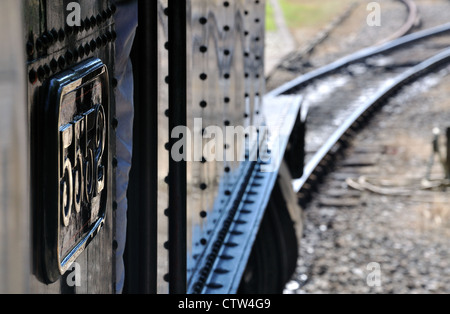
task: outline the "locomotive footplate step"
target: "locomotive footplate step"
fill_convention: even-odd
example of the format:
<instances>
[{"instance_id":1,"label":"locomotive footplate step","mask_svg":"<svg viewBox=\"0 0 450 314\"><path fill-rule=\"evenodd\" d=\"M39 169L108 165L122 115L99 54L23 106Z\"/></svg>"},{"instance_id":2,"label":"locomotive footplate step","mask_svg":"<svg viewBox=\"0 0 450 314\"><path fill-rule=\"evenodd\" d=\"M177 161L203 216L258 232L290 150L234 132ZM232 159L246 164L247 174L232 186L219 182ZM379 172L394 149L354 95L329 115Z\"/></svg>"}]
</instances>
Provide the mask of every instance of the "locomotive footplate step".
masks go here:
<instances>
[{"instance_id":1,"label":"locomotive footplate step","mask_svg":"<svg viewBox=\"0 0 450 314\"><path fill-rule=\"evenodd\" d=\"M292 132L296 125L302 121L301 116L307 113L301 111L302 97L298 96L267 97L263 108L266 124L260 128L258 140L249 153L249 160L241 164L242 175L237 187L226 206L227 215L223 215L217 226L213 237L200 262L197 273L193 274L188 291L190 293L215 294L228 294L237 292L262 220L273 190Z\"/></svg>"}]
</instances>

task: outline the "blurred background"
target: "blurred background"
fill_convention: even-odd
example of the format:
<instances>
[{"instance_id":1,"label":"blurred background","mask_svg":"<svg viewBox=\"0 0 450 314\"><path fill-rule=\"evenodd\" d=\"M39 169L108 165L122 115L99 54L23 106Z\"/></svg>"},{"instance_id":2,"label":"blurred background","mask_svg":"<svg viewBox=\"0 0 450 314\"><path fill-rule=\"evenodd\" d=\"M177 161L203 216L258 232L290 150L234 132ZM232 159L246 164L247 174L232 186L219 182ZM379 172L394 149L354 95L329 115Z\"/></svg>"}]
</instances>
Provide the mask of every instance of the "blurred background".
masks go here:
<instances>
[{"instance_id":1,"label":"blurred background","mask_svg":"<svg viewBox=\"0 0 450 314\"><path fill-rule=\"evenodd\" d=\"M388 101L381 113L358 134L340 161L336 162L334 171L320 185L311 202L305 208L305 229L296 276L285 288L286 293L449 293L450 266L448 262L450 237L450 201L446 171L433 154L433 138L439 145L441 154L445 155L446 143L446 128L450 126L449 68L444 66L402 90L401 94ZM406 35L450 22L448 1L431 0L399 1L267 0L266 72L268 92L303 74L308 73L364 48L383 44L397 36ZM360 102L368 99L382 84L374 82L374 76L381 76L384 71L393 70L386 80L391 80L405 69L450 46L449 36L441 36L429 41L425 40L402 52L385 54L359 62L338 73L312 83L296 92L302 94L310 109L306 149L311 156L318 149L313 146L327 130L314 124L336 114L329 108L348 102ZM375 5L380 9L380 25L368 25ZM428 189L423 186L425 176L437 185ZM359 180L371 181L363 188L354 182ZM376 277L380 285L371 285L369 281ZM433 128L440 129L440 135L433 136ZM338 125L342 119L330 123ZM357 90L367 89L358 95ZM368 75L371 70L378 74Z\"/></svg>"}]
</instances>

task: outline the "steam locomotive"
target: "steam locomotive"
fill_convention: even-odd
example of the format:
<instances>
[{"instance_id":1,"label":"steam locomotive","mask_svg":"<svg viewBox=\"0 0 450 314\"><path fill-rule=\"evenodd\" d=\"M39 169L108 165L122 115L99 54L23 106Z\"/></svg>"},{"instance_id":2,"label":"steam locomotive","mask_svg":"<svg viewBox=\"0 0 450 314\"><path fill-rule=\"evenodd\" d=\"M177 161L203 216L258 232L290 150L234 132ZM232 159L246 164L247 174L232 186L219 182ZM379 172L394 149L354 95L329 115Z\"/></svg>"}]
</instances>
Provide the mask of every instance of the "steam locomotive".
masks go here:
<instances>
[{"instance_id":1,"label":"steam locomotive","mask_svg":"<svg viewBox=\"0 0 450 314\"><path fill-rule=\"evenodd\" d=\"M265 96L264 60L265 0L78 0L5 0L0 3L1 71L0 204L0 293L280 293L295 269L301 228L301 212L290 181L303 175L305 115L300 96Z\"/></svg>"}]
</instances>

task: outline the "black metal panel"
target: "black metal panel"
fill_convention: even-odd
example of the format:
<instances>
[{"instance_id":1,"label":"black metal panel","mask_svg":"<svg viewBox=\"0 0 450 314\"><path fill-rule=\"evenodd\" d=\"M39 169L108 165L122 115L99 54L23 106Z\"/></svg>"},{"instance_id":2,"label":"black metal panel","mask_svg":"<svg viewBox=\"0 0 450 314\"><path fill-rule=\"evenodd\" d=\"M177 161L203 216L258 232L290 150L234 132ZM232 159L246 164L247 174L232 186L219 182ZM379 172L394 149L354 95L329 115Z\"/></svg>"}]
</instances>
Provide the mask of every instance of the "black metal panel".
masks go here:
<instances>
[{"instance_id":1,"label":"black metal panel","mask_svg":"<svg viewBox=\"0 0 450 314\"><path fill-rule=\"evenodd\" d=\"M53 284L47 284L47 280L56 278L46 278L45 264L47 228L43 225L48 207L45 201L47 192L40 183L40 172L44 163L52 160L57 164L55 156L46 153L45 141L38 131L43 129L50 132L43 123L46 116L42 114L47 85L55 77L61 73L81 64L88 59L96 58L104 64L111 77L114 75L114 43L116 36L114 28L114 14L116 9L111 0L77 0L81 8L80 16L81 22L80 26L70 26L65 22L69 12L67 5L70 1L41 1L24 1L25 30L24 45L27 54L28 92L28 107L31 135L31 164L32 206L31 210L32 232L32 274L30 280L31 292L44 293L114 293L114 251L113 247L114 233L114 224L113 205L115 198L114 168L115 134L112 127L105 164L112 166L108 168L106 191L108 196L104 206L106 219L104 227L92 241L87 249L76 260L79 266L80 276L79 285L69 286L66 278L62 277ZM109 95L111 100L106 121L113 121L115 114L115 99ZM115 80L111 79L104 90L113 90Z\"/></svg>"},{"instance_id":2,"label":"black metal panel","mask_svg":"<svg viewBox=\"0 0 450 314\"><path fill-rule=\"evenodd\" d=\"M138 70L134 71L135 97L135 117L134 124L133 157L128 196L128 214L127 245L125 253L126 274L125 278L126 282L125 293L156 293L157 281L157 202L158 196L157 189L158 183L157 179L158 137L158 69L157 3L153 1L139 0L139 24L132 53L133 67Z\"/></svg>"},{"instance_id":3,"label":"black metal panel","mask_svg":"<svg viewBox=\"0 0 450 314\"><path fill-rule=\"evenodd\" d=\"M169 133L175 128L181 126L186 126L187 81L187 36L186 29L187 17L186 19L187 11L186 0L168 0L168 28L169 40L168 44L169 54L169 74L168 78L169 90ZM169 241L168 245L169 251L169 293L176 294L186 293L186 262L187 258L186 233L186 198L187 192L186 161L178 162L169 157L169 173L168 177L169 189ZM169 135L170 139L169 146L172 147L174 143L181 139L171 138Z\"/></svg>"}]
</instances>

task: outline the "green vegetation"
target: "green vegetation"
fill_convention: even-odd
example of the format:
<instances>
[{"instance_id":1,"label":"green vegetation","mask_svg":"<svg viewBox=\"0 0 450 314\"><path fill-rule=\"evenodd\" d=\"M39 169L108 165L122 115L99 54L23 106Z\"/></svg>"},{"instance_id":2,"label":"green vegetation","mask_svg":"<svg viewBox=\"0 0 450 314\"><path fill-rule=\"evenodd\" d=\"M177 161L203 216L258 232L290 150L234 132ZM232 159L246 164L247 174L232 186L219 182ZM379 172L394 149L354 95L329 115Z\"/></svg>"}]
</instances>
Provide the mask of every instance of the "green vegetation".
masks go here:
<instances>
[{"instance_id":1,"label":"green vegetation","mask_svg":"<svg viewBox=\"0 0 450 314\"><path fill-rule=\"evenodd\" d=\"M276 31L276 25L275 21L273 7L269 4L271 3L267 2L266 9L266 31Z\"/></svg>"},{"instance_id":2,"label":"green vegetation","mask_svg":"<svg viewBox=\"0 0 450 314\"><path fill-rule=\"evenodd\" d=\"M332 20L335 16L341 12L344 6L350 1L336 0L278 0L282 8L287 24L290 29L295 29L305 27L318 26ZM267 31L276 30L273 11L269 3L267 5Z\"/></svg>"}]
</instances>

